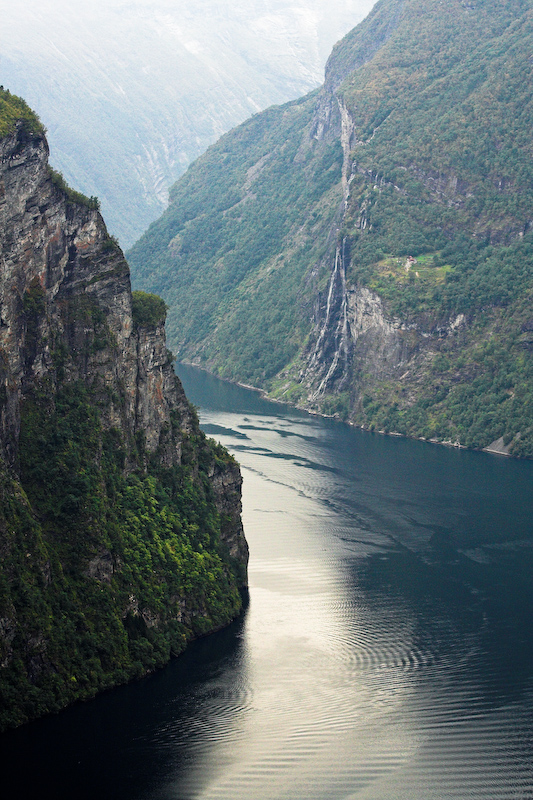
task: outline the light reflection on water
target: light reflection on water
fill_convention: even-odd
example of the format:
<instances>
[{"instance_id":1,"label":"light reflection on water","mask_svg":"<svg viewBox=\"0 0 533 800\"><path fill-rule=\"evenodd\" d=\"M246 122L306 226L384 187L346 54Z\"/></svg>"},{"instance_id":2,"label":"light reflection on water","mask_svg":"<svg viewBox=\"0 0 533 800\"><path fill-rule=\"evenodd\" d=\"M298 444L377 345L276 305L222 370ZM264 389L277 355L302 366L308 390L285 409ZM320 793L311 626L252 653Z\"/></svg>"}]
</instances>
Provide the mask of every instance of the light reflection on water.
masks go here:
<instances>
[{"instance_id":1,"label":"light reflection on water","mask_svg":"<svg viewBox=\"0 0 533 800\"><path fill-rule=\"evenodd\" d=\"M368 608L364 596L354 597L350 577L337 568L345 548L341 519L332 542L322 538L323 527L331 522L332 513L291 485L280 482L279 460L272 471L263 466L259 473L256 454L242 459L245 478L244 524L251 547L250 580L251 602L245 625L246 669L252 701L234 720L241 730L237 747L234 737L220 739L215 752L208 753L208 761L227 765L222 775L213 781L201 759L185 780L178 781L178 796L206 798L319 798L341 796L354 785L354 761L358 763L356 781L361 782L363 772L376 775L386 772L414 751L413 733L397 722L412 687L396 680L396 670L410 658L413 624L406 609L396 607ZM371 547L356 543L350 556L363 559ZM375 626L375 614L380 613L380 629ZM376 742L383 741L376 759ZM389 632L383 641L381 626ZM293 469L283 464L283 474Z\"/></svg>"},{"instance_id":2,"label":"light reflection on water","mask_svg":"<svg viewBox=\"0 0 533 800\"><path fill-rule=\"evenodd\" d=\"M517 725L529 726L530 707L527 702L519 711L486 696L493 666L482 642L493 634L484 583L490 576L471 573L469 562L491 564L490 548L503 546L519 531L527 550L531 540L531 466L371 436L285 409L271 415L222 409L208 397L201 412L203 428L236 454L244 474L243 517L252 555L250 565L251 604L245 630L253 705L241 718L245 731L241 748L232 761L230 747L222 754L227 765L223 775L202 785L202 765L189 774L185 794L211 800L226 798L422 798L523 796L533 788L532 772L527 755L508 749L508 739L518 741ZM519 490L528 507L505 518ZM216 392L220 385L201 375L200 381ZM222 386L222 392L238 394L233 387ZM501 731L506 731L506 743L502 748Z\"/></svg>"},{"instance_id":3,"label":"light reflection on water","mask_svg":"<svg viewBox=\"0 0 533 800\"><path fill-rule=\"evenodd\" d=\"M200 406L203 429L223 443L240 461L244 478L243 517L250 548L250 607L231 628L199 642L165 671L4 738L6 760L20 779L23 761L34 764L33 796L53 787L56 797L131 800L422 800L533 798L533 644L531 636L533 549L533 465L367 434L267 402L257 395L182 366L180 372L190 399Z\"/></svg>"}]
</instances>

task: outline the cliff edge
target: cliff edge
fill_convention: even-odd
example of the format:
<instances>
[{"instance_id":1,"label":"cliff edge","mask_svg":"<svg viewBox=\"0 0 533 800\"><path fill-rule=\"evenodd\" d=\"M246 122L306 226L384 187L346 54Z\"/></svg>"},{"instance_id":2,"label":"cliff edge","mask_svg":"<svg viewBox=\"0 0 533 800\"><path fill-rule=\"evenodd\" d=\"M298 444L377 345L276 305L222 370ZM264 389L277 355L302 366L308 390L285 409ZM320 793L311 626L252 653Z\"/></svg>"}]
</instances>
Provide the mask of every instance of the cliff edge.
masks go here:
<instances>
[{"instance_id":1,"label":"cliff edge","mask_svg":"<svg viewBox=\"0 0 533 800\"><path fill-rule=\"evenodd\" d=\"M48 165L48 147L42 126L21 100L0 89L0 555L0 731L155 669L183 650L190 639L223 626L238 614L242 605L240 589L246 586L247 547L240 518L241 475L229 453L204 436L172 367L172 357L165 345L165 304L154 295L131 292L129 268L117 243L108 234L96 201L73 192Z\"/></svg>"}]
</instances>

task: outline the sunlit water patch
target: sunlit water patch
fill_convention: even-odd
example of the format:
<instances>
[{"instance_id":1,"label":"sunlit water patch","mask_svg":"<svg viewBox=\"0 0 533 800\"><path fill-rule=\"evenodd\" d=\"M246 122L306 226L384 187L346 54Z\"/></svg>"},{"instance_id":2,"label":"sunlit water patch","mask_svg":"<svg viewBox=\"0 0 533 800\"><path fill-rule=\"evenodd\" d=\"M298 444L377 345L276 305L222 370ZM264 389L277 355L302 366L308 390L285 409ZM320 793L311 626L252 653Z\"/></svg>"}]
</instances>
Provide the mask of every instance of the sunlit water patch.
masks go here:
<instances>
[{"instance_id":1,"label":"sunlit water patch","mask_svg":"<svg viewBox=\"0 0 533 800\"><path fill-rule=\"evenodd\" d=\"M370 434L267 402L257 394L216 380L189 367L179 367L189 396L199 408L203 429L223 443L240 461L244 479L243 517L250 548L250 605L242 619L225 631L200 642L163 672L4 738L9 769L42 791L54 786L57 796L152 800L418 800L533 798L533 647L531 637L533 546L533 465ZM30 777L20 767L29 758L35 769Z\"/></svg>"}]
</instances>

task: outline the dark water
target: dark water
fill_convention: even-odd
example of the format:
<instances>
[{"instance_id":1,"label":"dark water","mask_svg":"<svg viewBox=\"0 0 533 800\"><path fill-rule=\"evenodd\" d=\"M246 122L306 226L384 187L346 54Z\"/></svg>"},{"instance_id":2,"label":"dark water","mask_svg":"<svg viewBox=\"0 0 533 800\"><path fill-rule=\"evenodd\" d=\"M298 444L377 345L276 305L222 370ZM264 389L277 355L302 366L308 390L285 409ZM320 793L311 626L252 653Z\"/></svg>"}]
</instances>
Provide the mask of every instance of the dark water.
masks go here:
<instances>
[{"instance_id":1,"label":"dark water","mask_svg":"<svg viewBox=\"0 0 533 800\"><path fill-rule=\"evenodd\" d=\"M222 383L189 367L178 368L190 398L200 407L204 430L224 443L241 462L244 478L244 523L250 546L250 605L245 615L227 630L197 643L190 652L158 674L0 738L3 782L15 787L9 797L94 798L124 800L418 800L533 798L533 464L366 433L269 403L255 393Z\"/></svg>"}]
</instances>

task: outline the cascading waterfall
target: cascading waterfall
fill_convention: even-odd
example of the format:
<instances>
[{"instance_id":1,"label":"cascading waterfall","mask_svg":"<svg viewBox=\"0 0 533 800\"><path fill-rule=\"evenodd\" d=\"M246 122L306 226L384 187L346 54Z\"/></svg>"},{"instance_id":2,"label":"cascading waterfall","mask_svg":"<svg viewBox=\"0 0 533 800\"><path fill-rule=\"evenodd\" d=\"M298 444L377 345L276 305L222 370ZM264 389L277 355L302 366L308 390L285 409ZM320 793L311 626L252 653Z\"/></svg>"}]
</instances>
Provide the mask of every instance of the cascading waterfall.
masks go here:
<instances>
[{"instance_id":1,"label":"cascading waterfall","mask_svg":"<svg viewBox=\"0 0 533 800\"><path fill-rule=\"evenodd\" d=\"M334 292L339 272L340 252L339 245L336 250L336 255L334 265L334 269L329 284L325 318L312 354L309 363L309 367L313 368L316 364L321 352L332 314L332 309L334 298Z\"/></svg>"},{"instance_id":2,"label":"cascading waterfall","mask_svg":"<svg viewBox=\"0 0 533 800\"><path fill-rule=\"evenodd\" d=\"M339 370L339 364L342 364L342 373L341 384L346 381L350 348L350 329L348 317L348 309L346 279L346 239L337 247L334 268L330 281L325 319L322 327L312 356L310 360L310 367L325 361L325 349L328 333L337 319L333 334L334 351L328 368L318 387L312 395L310 399L315 400L325 392Z\"/></svg>"},{"instance_id":3,"label":"cascading waterfall","mask_svg":"<svg viewBox=\"0 0 533 800\"><path fill-rule=\"evenodd\" d=\"M346 255L347 243L345 237L337 246L333 270L329 284L325 318L320 330L313 352L309 360L308 371L323 372L319 365L328 363L327 352L331 339L328 335L334 327L333 335L334 351L326 373L309 399L313 401L324 394L342 364L342 375L339 386L346 382L348 371L348 361L350 349L350 334L346 282ZM354 122L344 102L337 98L341 121L341 134L340 139L343 151L342 181L344 202L343 221L346 214L350 190L350 184L353 177L351 153L355 135L355 127Z\"/></svg>"}]
</instances>

